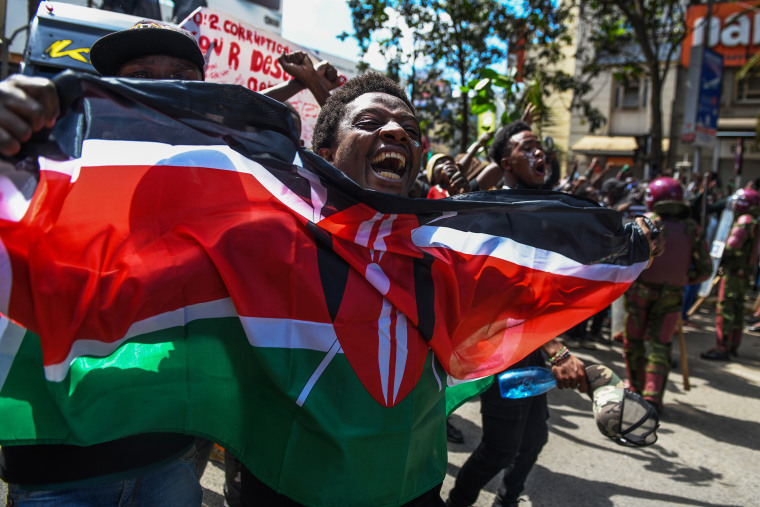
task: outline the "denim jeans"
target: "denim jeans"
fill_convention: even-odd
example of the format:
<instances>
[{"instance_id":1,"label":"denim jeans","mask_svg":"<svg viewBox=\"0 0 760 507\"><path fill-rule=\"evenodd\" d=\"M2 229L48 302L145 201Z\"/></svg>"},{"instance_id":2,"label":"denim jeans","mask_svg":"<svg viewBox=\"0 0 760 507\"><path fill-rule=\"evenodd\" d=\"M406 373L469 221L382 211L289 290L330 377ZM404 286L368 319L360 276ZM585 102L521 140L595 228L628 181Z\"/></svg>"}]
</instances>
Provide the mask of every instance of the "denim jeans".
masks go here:
<instances>
[{"instance_id":1,"label":"denim jeans","mask_svg":"<svg viewBox=\"0 0 760 507\"><path fill-rule=\"evenodd\" d=\"M167 463L160 467L148 470L145 474L132 478L99 485L88 485L70 488L49 490L31 489L12 484L8 484L8 507L114 507L133 506L156 507L183 507L202 506L202 490L195 469L195 445L189 451L182 456Z\"/></svg>"}]
</instances>

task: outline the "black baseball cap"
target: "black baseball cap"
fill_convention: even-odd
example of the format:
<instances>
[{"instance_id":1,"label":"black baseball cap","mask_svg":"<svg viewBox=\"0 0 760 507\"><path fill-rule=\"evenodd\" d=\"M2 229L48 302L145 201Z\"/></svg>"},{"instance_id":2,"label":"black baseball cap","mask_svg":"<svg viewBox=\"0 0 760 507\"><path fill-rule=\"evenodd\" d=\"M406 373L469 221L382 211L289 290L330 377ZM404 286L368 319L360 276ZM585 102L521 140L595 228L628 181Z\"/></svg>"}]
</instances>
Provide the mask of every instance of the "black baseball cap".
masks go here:
<instances>
[{"instance_id":1,"label":"black baseball cap","mask_svg":"<svg viewBox=\"0 0 760 507\"><path fill-rule=\"evenodd\" d=\"M193 35L188 31L172 24L149 19L143 19L128 29L112 33L102 37L95 42L90 51L90 61L94 68L103 76L115 76L123 64L137 58L149 55L159 54L181 58L195 64L204 76L205 59Z\"/></svg>"}]
</instances>

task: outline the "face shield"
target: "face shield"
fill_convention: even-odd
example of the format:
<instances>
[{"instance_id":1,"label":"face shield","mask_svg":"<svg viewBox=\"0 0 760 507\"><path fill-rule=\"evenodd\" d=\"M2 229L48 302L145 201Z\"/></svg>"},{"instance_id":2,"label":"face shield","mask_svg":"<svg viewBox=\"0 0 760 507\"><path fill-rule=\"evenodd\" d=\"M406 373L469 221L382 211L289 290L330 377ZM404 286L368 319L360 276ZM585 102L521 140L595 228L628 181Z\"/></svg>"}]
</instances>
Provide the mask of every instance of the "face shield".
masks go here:
<instances>
[{"instance_id":1,"label":"face shield","mask_svg":"<svg viewBox=\"0 0 760 507\"><path fill-rule=\"evenodd\" d=\"M651 445L655 443L657 439L656 431L659 425L659 416L653 406L639 395L626 389L618 376L604 365L590 365L586 369L593 406L594 418L601 433L610 438L620 445L640 447Z\"/></svg>"}]
</instances>

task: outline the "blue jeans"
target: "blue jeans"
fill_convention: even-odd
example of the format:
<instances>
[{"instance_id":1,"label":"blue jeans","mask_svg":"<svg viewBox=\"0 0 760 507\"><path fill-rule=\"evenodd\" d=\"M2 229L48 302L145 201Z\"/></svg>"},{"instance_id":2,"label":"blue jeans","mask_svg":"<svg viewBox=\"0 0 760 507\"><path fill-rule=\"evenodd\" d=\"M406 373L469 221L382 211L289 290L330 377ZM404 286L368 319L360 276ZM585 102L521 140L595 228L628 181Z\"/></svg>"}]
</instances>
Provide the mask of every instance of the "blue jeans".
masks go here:
<instances>
[{"instance_id":1,"label":"blue jeans","mask_svg":"<svg viewBox=\"0 0 760 507\"><path fill-rule=\"evenodd\" d=\"M122 507L126 506L169 507L202 506L202 490L195 469L195 445L186 454L157 468L150 469L142 475L105 484L80 486L66 489L44 490L27 489L13 484L8 484L8 506L17 507Z\"/></svg>"}]
</instances>

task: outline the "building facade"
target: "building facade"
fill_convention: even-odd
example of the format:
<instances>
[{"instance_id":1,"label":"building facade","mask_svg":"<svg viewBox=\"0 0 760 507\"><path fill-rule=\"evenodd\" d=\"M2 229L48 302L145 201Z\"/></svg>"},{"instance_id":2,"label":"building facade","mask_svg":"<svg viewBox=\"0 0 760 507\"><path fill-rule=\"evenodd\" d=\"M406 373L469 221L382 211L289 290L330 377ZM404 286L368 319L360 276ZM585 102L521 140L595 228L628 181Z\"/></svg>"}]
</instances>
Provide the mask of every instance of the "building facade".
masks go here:
<instances>
[{"instance_id":1,"label":"building facade","mask_svg":"<svg viewBox=\"0 0 760 507\"><path fill-rule=\"evenodd\" d=\"M751 11L747 2L727 2L713 4L710 30L704 30L706 5L691 7L686 22L690 34L672 62L662 62L668 68L662 91L663 125L662 149L665 158L662 170L689 172L717 171L723 183L742 184L760 177L760 144L757 137L758 117L760 113L760 65L741 79L737 79L737 74L746 61L760 50L760 13ZM648 78L631 79L626 82L616 80L610 72L599 74L592 82L591 103L605 115L607 123L592 134L582 115L568 111L570 98L557 95L552 115L559 120L551 127L551 134L567 155L562 165L570 169L575 163L582 172L593 158L617 167L627 164L634 168L634 174L640 179L654 175L647 172L643 158L633 158L637 150L645 151L648 135L651 129L650 101L651 87ZM683 55L690 55L692 46L702 44L723 56L723 70L721 78L717 120L712 145L698 146L683 139L684 121L691 106L686 101L691 62ZM574 53L585 41L584 25L577 25L575 32L575 45L569 49ZM569 53L566 69L578 73L573 56Z\"/></svg>"}]
</instances>

